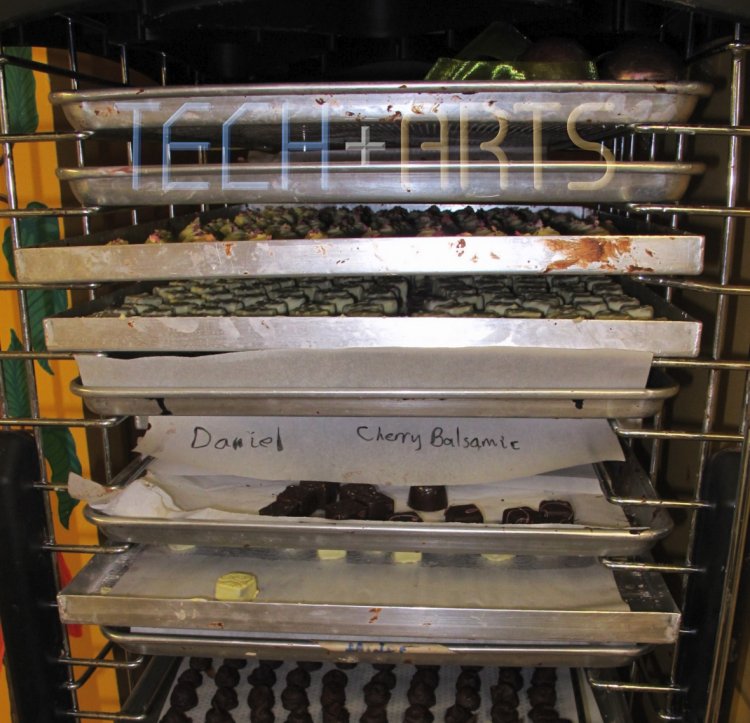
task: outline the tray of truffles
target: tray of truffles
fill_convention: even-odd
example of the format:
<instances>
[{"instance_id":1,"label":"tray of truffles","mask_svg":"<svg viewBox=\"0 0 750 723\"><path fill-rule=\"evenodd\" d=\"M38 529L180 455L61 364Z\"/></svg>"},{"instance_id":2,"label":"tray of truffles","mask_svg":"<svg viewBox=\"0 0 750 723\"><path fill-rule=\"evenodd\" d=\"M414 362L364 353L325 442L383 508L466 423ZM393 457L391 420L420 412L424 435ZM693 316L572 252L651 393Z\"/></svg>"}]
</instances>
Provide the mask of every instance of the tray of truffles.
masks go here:
<instances>
[{"instance_id":1,"label":"tray of truffles","mask_svg":"<svg viewBox=\"0 0 750 723\"><path fill-rule=\"evenodd\" d=\"M174 656L197 655L205 657L273 659L289 659L311 661L325 661L347 665L359 662L401 664L399 663L443 664L448 657L453 664L528 666L582 666L588 668L607 668L624 666L651 650L653 646L601 644L536 645L420 644L393 644L330 640L306 641L302 639L262 638L234 633L230 635L215 632L141 628L137 633L127 628L105 627L100 630L105 637L124 649L139 655Z\"/></svg>"},{"instance_id":2,"label":"tray of truffles","mask_svg":"<svg viewBox=\"0 0 750 723\"><path fill-rule=\"evenodd\" d=\"M61 107L72 126L78 130L117 132L130 135L135 126L144 132L160 133L167 122L174 137L220 137L222 126L229 120L233 138L240 140L264 140L279 144L281 123L319 127L325 117L334 138L346 131L347 140L359 142L361 126L368 126L375 141L379 133L400 142L401 128L408 123L417 131L420 125L444 122L494 125L493 138L498 132L498 113L509 119L509 125L537 121L566 125L572 115L579 125L604 125L652 122L667 123L688 120L698 100L711 94L711 86L702 82L577 81L431 81L189 86L115 89L53 93L50 102Z\"/></svg>"},{"instance_id":3,"label":"tray of truffles","mask_svg":"<svg viewBox=\"0 0 750 723\"><path fill-rule=\"evenodd\" d=\"M46 346L52 351L134 352L207 352L282 349L523 347L569 349L628 349L666 356L697 356L701 325L643 285L621 278L562 276L487 276L442 276L327 277L178 281L138 284L44 320Z\"/></svg>"},{"instance_id":4,"label":"tray of truffles","mask_svg":"<svg viewBox=\"0 0 750 723\"><path fill-rule=\"evenodd\" d=\"M194 655L182 660L177 670L171 672L168 696L157 718L160 723L184 723L188 720L210 723L231 723L235 721L288 721L337 723L352 721L367 723L431 723L435 720L457 723L484 721L495 723L519 723L530 719L534 723L595 723L599 719L587 715L583 703L584 691L576 671L565 668L541 667L533 668L460 665L455 661L443 665L368 663L336 665L328 661L247 660L240 658L211 658Z\"/></svg>"},{"instance_id":5,"label":"tray of truffles","mask_svg":"<svg viewBox=\"0 0 750 723\"><path fill-rule=\"evenodd\" d=\"M234 632L307 639L345 639L358 641L505 644L509 643L652 644L675 642L681 616L660 576L650 572L608 569L597 558L516 556L501 566L480 556L427 554L416 564L396 564L388 552L360 552L335 560L319 560L314 551L211 547L173 550L166 546L135 546L120 555L96 555L57 596L61 622L123 627Z\"/></svg>"},{"instance_id":6,"label":"tray of truffles","mask_svg":"<svg viewBox=\"0 0 750 723\"><path fill-rule=\"evenodd\" d=\"M706 170L702 163L619 161L424 161L371 162L366 165L341 161L300 163L291 162L112 167L58 168L57 177L68 183L77 200L88 206L137 206L208 203L226 204L249 203L294 204L335 202L340 203L553 203L568 204L678 201L686 191L691 179Z\"/></svg>"},{"instance_id":7,"label":"tray of truffles","mask_svg":"<svg viewBox=\"0 0 750 723\"><path fill-rule=\"evenodd\" d=\"M503 565L514 555L555 555L629 556L643 554L673 529L670 517L662 507L622 506L610 502L614 496L643 500L657 499L648 477L631 458L626 463L586 466L527 478L510 483L490 485L398 487L313 481L285 482L255 481L244 478L192 478L165 476L149 471L147 459L116 480L105 502L77 493L89 502L84 515L110 539L137 543L241 547L249 544L270 549L311 548L319 561L345 560L349 552L375 550L391 552L394 564L419 564L427 554L440 552L481 556L485 563Z\"/></svg>"},{"instance_id":8,"label":"tray of truffles","mask_svg":"<svg viewBox=\"0 0 750 723\"><path fill-rule=\"evenodd\" d=\"M199 215L182 216L15 251L17 278L23 282L84 282L165 279L326 274L333 275L406 273L411 274L440 273L655 274L660 273L699 274L703 268L704 237L650 225L634 218L616 218L582 208L574 210L488 207L274 207L252 208L243 206Z\"/></svg>"}]
</instances>

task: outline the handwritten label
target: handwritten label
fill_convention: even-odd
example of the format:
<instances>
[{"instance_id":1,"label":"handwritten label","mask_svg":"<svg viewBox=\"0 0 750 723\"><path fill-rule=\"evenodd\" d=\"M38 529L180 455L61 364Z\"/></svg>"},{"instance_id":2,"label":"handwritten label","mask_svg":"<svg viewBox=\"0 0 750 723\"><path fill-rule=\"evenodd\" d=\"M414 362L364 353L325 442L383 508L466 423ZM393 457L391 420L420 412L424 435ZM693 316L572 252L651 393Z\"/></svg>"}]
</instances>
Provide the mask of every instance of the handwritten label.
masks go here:
<instances>
[{"instance_id":1,"label":"handwritten label","mask_svg":"<svg viewBox=\"0 0 750 723\"><path fill-rule=\"evenodd\" d=\"M606 420L440 418L185 417L151 417L149 431L139 443L137 451L158 458L176 474L234 475L271 480L320 479L334 481L404 486L426 484L477 484L508 480L590 462L622 458L622 450Z\"/></svg>"}]
</instances>

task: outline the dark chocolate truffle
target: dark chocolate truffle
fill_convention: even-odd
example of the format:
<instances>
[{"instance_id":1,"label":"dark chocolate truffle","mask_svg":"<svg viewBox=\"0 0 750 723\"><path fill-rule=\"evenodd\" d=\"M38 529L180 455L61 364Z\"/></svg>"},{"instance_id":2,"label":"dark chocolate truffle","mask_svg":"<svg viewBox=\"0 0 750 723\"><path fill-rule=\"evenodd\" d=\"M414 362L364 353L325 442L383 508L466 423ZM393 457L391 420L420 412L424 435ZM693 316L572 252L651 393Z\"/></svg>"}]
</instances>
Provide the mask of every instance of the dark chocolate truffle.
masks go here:
<instances>
[{"instance_id":1,"label":"dark chocolate truffle","mask_svg":"<svg viewBox=\"0 0 750 723\"><path fill-rule=\"evenodd\" d=\"M271 687L264 685L254 685L251 689L248 695L247 702L250 708L273 708L275 701L275 697Z\"/></svg>"},{"instance_id":2,"label":"dark chocolate truffle","mask_svg":"<svg viewBox=\"0 0 750 723\"><path fill-rule=\"evenodd\" d=\"M464 504L462 505L453 505L447 508L444 514L446 522L473 523L483 523L484 519L483 514L475 504Z\"/></svg>"},{"instance_id":3,"label":"dark chocolate truffle","mask_svg":"<svg viewBox=\"0 0 750 723\"><path fill-rule=\"evenodd\" d=\"M344 688L348 682L348 676L340 670L333 669L326 672L322 677L322 683L325 685L336 685Z\"/></svg>"},{"instance_id":4,"label":"dark chocolate truffle","mask_svg":"<svg viewBox=\"0 0 750 723\"><path fill-rule=\"evenodd\" d=\"M212 662L212 658L192 657L189 660L189 667L200 672L210 670Z\"/></svg>"},{"instance_id":5,"label":"dark chocolate truffle","mask_svg":"<svg viewBox=\"0 0 750 723\"><path fill-rule=\"evenodd\" d=\"M257 514L267 516L301 516L301 508L299 502L290 498L278 499L259 510Z\"/></svg>"},{"instance_id":6,"label":"dark chocolate truffle","mask_svg":"<svg viewBox=\"0 0 750 723\"><path fill-rule=\"evenodd\" d=\"M237 693L235 688L227 687L218 687L211 701L213 707L221 710L228 711L232 710L238 706L239 704Z\"/></svg>"},{"instance_id":7,"label":"dark chocolate truffle","mask_svg":"<svg viewBox=\"0 0 750 723\"><path fill-rule=\"evenodd\" d=\"M476 711L479 707L481 703L481 699L477 689L467 686L457 687L456 694L456 704L470 711Z\"/></svg>"},{"instance_id":8,"label":"dark chocolate truffle","mask_svg":"<svg viewBox=\"0 0 750 723\"><path fill-rule=\"evenodd\" d=\"M237 659L231 659L224 659L224 665L238 669L244 669L247 665L247 660L243 658Z\"/></svg>"},{"instance_id":9,"label":"dark chocolate truffle","mask_svg":"<svg viewBox=\"0 0 750 723\"><path fill-rule=\"evenodd\" d=\"M298 667L308 672L313 672L318 670L323 667L323 662L313 661L301 661L297 663Z\"/></svg>"},{"instance_id":10,"label":"dark chocolate truffle","mask_svg":"<svg viewBox=\"0 0 750 723\"><path fill-rule=\"evenodd\" d=\"M364 699L366 706L371 707L386 706L391 696L390 690L385 686L379 683L369 682L363 686Z\"/></svg>"},{"instance_id":11,"label":"dark chocolate truffle","mask_svg":"<svg viewBox=\"0 0 750 723\"><path fill-rule=\"evenodd\" d=\"M435 689L431 686L425 683L419 681L415 682L412 680L409 690L407 692L407 699L411 705L421 705L429 708L435 705L436 700Z\"/></svg>"},{"instance_id":12,"label":"dark chocolate truffle","mask_svg":"<svg viewBox=\"0 0 750 723\"><path fill-rule=\"evenodd\" d=\"M273 687L276 682L276 674L271 667L262 664L251 672L247 679L252 685L259 685Z\"/></svg>"},{"instance_id":13,"label":"dark chocolate truffle","mask_svg":"<svg viewBox=\"0 0 750 723\"><path fill-rule=\"evenodd\" d=\"M394 502L392 498L382 493L377 492L365 498L356 500L365 505L367 510L367 519L383 521L388 520L394 512Z\"/></svg>"},{"instance_id":14,"label":"dark chocolate truffle","mask_svg":"<svg viewBox=\"0 0 750 723\"><path fill-rule=\"evenodd\" d=\"M557 673L555 668L549 667L540 667L534 669L531 679L531 685L550 685L554 686L557 680Z\"/></svg>"},{"instance_id":15,"label":"dark chocolate truffle","mask_svg":"<svg viewBox=\"0 0 750 723\"><path fill-rule=\"evenodd\" d=\"M433 689L437 688L439 684L439 673L437 670L424 668L416 671L412 677L411 684L420 683L427 685Z\"/></svg>"},{"instance_id":16,"label":"dark chocolate truffle","mask_svg":"<svg viewBox=\"0 0 750 723\"><path fill-rule=\"evenodd\" d=\"M202 684L202 676L200 672L191 668L187 668L178 676L178 682L182 682L187 683L197 688Z\"/></svg>"},{"instance_id":17,"label":"dark chocolate truffle","mask_svg":"<svg viewBox=\"0 0 750 723\"><path fill-rule=\"evenodd\" d=\"M519 669L510 667L502 667L498 669L498 683L508 683L517 693L523 686L523 678Z\"/></svg>"},{"instance_id":18,"label":"dark chocolate truffle","mask_svg":"<svg viewBox=\"0 0 750 723\"><path fill-rule=\"evenodd\" d=\"M288 711L297 710L301 708L307 708L309 705L309 700L307 694L303 688L295 685L288 685L282 691L280 696L283 707Z\"/></svg>"},{"instance_id":19,"label":"dark chocolate truffle","mask_svg":"<svg viewBox=\"0 0 750 723\"><path fill-rule=\"evenodd\" d=\"M477 717L469 711L462 708L456 705L454 705L446 709L444 719L446 723L475 723Z\"/></svg>"},{"instance_id":20,"label":"dark chocolate truffle","mask_svg":"<svg viewBox=\"0 0 750 723\"><path fill-rule=\"evenodd\" d=\"M216 708L211 708L206 712L205 719L205 723L236 723L233 717L229 712Z\"/></svg>"},{"instance_id":21,"label":"dark chocolate truffle","mask_svg":"<svg viewBox=\"0 0 750 723\"><path fill-rule=\"evenodd\" d=\"M428 708L418 705L411 705L405 711L403 719L403 723L432 723L434 720L434 716Z\"/></svg>"},{"instance_id":22,"label":"dark chocolate truffle","mask_svg":"<svg viewBox=\"0 0 750 723\"><path fill-rule=\"evenodd\" d=\"M341 520L352 519L366 519L367 509L365 505L353 499L341 499L326 506L324 512L327 519Z\"/></svg>"},{"instance_id":23,"label":"dark chocolate truffle","mask_svg":"<svg viewBox=\"0 0 750 723\"><path fill-rule=\"evenodd\" d=\"M541 706L547 706L554 707L556 700L556 692L554 686L545 685L539 684L541 685L533 685L526 691L529 703L532 707Z\"/></svg>"},{"instance_id":24,"label":"dark chocolate truffle","mask_svg":"<svg viewBox=\"0 0 750 723\"><path fill-rule=\"evenodd\" d=\"M341 686L333 684L324 684L321 690L320 700L322 708L329 708L331 705L338 704L343 706L346 701L346 695L345 688Z\"/></svg>"},{"instance_id":25,"label":"dark chocolate truffle","mask_svg":"<svg viewBox=\"0 0 750 723\"><path fill-rule=\"evenodd\" d=\"M514 707L510 707L500 703L492 706L491 711L491 719L492 723L519 723L519 717L517 709Z\"/></svg>"},{"instance_id":26,"label":"dark chocolate truffle","mask_svg":"<svg viewBox=\"0 0 750 723\"><path fill-rule=\"evenodd\" d=\"M277 497L277 501L283 501L290 500L299 504L299 511L302 516L309 516L318 508L318 495L314 490L305 488L295 485L290 485L283 490Z\"/></svg>"},{"instance_id":27,"label":"dark chocolate truffle","mask_svg":"<svg viewBox=\"0 0 750 723\"><path fill-rule=\"evenodd\" d=\"M360 718L360 723L388 723L387 713L383 707L372 707L366 709Z\"/></svg>"},{"instance_id":28,"label":"dark chocolate truffle","mask_svg":"<svg viewBox=\"0 0 750 723\"><path fill-rule=\"evenodd\" d=\"M286 682L288 686L297 686L301 688L306 688L310 686L311 681L311 677L309 672L299 667L297 667L289 671L286 676Z\"/></svg>"},{"instance_id":29,"label":"dark chocolate truffle","mask_svg":"<svg viewBox=\"0 0 750 723\"><path fill-rule=\"evenodd\" d=\"M272 708L264 708L255 708L250 710L250 723L274 723L275 719L275 715Z\"/></svg>"},{"instance_id":30,"label":"dark chocolate truffle","mask_svg":"<svg viewBox=\"0 0 750 723\"><path fill-rule=\"evenodd\" d=\"M379 493L375 486L370 484L350 483L347 484L343 484L339 489L339 495L340 499L351 499L359 501L370 497Z\"/></svg>"},{"instance_id":31,"label":"dark chocolate truffle","mask_svg":"<svg viewBox=\"0 0 750 723\"><path fill-rule=\"evenodd\" d=\"M502 524L534 524L540 521L538 512L529 507L522 506L522 507L507 508L503 512L501 520Z\"/></svg>"},{"instance_id":32,"label":"dark chocolate truffle","mask_svg":"<svg viewBox=\"0 0 750 723\"><path fill-rule=\"evenodd\" d=\"M548 523L569 524L574 522L574 515L572 507L569 502L562 500L543 500L539 506L539 513L542 521Z\"/></svg>"},{"instance_id":33,"label":"dark chocolate truffle","mask_svg":"<svg viewBox=\"0 0 750 723\"><path fill-rule=\"evenodd\" d=\"M313 720L308 710L304 709L298 709L290 712L286 719L286 723L313 723Z\"/></svg>"},{"instance_id":34,"label":"dark chocolate truffle","mask_svg":"<svg viewBox=\"0 0 750 723\"><path fill-rule=\"evenodd\" d=\"M419 514L415 512L411 511L405 512L398 512L393 514L389 517L389 521L400 522L421 522L423 521Z\"/></svg>"},{"instance_id":35,"label":"dark chocolate truffle","mask_svg":"<svg viewBox=\"0 0 750 723\"><path fill-rule=\"evenodd\" d=\"M457 678L456 683L456 689L463 687L470 687L478 691L481 689L481 680L479 674L472 671L462 670L462 671Z\"/></svg>"},{"instance_id":36,"label":"dark chocolate truffle","mask_svg":"<svg viewBox=\"0 0 750 723\"><path fill-rule=\"evenodd\" d=\"M236 687L240 680L240 674L237 669L226 665L221 665L215 674L214 681L217 687Z\"/></svg>"},{"instance_id":37,"label":"dark chocolate truffle","mask_svg":"<svg viewBox=\"0 0 750 723\"><path fill-rule=\"evenodd\" d=\"M283 661L277 660L259 660L258 662L260 666L270 668L273 670L277 669L283 665Z\"/></svg>"},{"instance_id":38,"label":"dark chocolate truffle","mask_svg":"<svg viewBox=\"0 0 750 723\"><path fill-rule=\"evenodd\" d=\"M180 711L186 711L195 707L198 703L198 696L195 687L189 683L181 682L175 685L170 695L170 705Z\"/></svg>"},{"instance_id":39,"label":"dark chocolate truffle","mask_svg":"<svg viewBox=\"0 0 750 723\"><path fill-rule=\"evenodd\" d=\"M393 690L397 683L396 675L391 671L383 670L375 673L371 679L371 682L379 683L386 686L389 690Z\"/></svg>"},{"instance_id":40,"label":"dark chocolate truffle","mask_svg":"<svg viewBox=\"0 0 750 723\"><path fill-rule=\"evenodd\" d=\"M409 492L407 504L412 508L421 511L435 511L443 509L448 506L447 492L445 486L411 486Z\"/></svg>"},{"instance_id":41,"label":"dark chocolate truffle","mask_svg":"<svg viewBox=\"0 0 750 723\"><path fill-rule=\"evenodd\" d=\"M337 500L340 484L335 482L319 481L300 481L300 486L305 489L314 491L317 497L317 507L321 508Z\"/></svg>"},{"instance_id":42,"label":"dark chocolate truffle","mask_svg":"<svg viewBox=\"0 0 750 723\"><path fill-rule=\"evenodd\" d=\"M170 707L160 721L160 723L192 723L192 718L188 716L184 712L173 707Z\"/></svg>"},{"instance_id":43,"label":"dark chocolate truffle","mask_svg":"<svg viewBox=\"0 0 750 723\"><path fill-rule=\"evenodd\" d=\"M490 687L491 701L495 704L502 704L514 708L518 706L519 702L517 691L508 683L499 683Z\"/></svg>"}]
</instances>

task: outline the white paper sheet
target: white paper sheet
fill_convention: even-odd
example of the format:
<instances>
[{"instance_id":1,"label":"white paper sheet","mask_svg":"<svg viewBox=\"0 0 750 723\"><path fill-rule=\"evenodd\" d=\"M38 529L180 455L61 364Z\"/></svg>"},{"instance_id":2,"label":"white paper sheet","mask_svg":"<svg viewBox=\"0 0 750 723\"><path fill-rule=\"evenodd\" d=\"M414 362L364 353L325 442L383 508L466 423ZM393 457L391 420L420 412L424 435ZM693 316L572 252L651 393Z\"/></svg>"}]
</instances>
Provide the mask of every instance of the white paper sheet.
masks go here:
<instances>
[{"instance_id":1,"label":"white paper sheet","mask_svg":"<svg viewBox=\"0 0 750 723\"><path fill-rule=\"evenodd\" d=\"M459 485L503 481L587 463L624 459L620 444L605 419L515 419L355 418L263 417L174 417L150 417L150 428L137 445L137 451L168 463L171 473L233 475L272 480L314 479L402 486L433 484Z\"/></svg>"},{"instance_id":2,"label":"white paper sheet","mask_svg":"<svg viewBox=\"0 0 750 723\"><path fill-rule=\"evenodd\" d=\"M83 384L90 387L159 389L190 388L266 388L272 390L310 388L426 389L435 388L503 389L552 388L588 389L640 389L645 387L652 358L649 352L598 349L586 350L509 348L426 349L384 348L368 349L354 348L333 350L319 349L266 350L190 357L161 356L120 359L87 355L75 356Z\"/></svg>"}]
</instances>

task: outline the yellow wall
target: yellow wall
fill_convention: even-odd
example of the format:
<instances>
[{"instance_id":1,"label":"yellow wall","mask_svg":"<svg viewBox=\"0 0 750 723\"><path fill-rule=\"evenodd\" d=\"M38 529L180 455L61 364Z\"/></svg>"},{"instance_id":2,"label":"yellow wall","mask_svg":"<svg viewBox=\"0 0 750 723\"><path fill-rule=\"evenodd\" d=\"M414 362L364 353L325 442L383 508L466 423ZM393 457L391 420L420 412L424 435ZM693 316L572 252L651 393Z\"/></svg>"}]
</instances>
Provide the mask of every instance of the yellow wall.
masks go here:
<instances>
[{"instance_id":1,"label":"yellow wall","mask_svg":"<svg viewBox=\"0 0 750 723\"><path fill-rule=\"evenodd\" d=\"M14 152L19 204L22 208L32 201L39 201L50 207L61 206L59 185L54 175L57 164L55 143L26 143L15 145ZM83 416L80 400L69 393L68 385L77 375L74 361L51 362L54 373L52 377L37 367L37 385L42 416L79 418ZM119 710L119 704L116 691L114 675L111 671L99 670L79 693L79 707L84 710ZM79 505L72 515L69 530L57 524L56 535L59 543L97 544L96 529L84 520ZM0 349L8 348L11 327L20 335L20 326L15 292L0 292ZM52 110L48 100L50 85L47 75L35 73L37 106L39 115L39 131L53 130ZM72 652L75 657L94 657L105 642L97 628L85 626L80 637L71 637ZM11 721L4 666L0 674L0 721ZM79 429L71 429L85 475L88 471L85 434ZM86 561L86 555L66 554L65 559L70 570L74 575ZM48 54L42 49L34 49L33 59L45 63ZM0 264L0 281L10 280L3 260ZM0 193L5 193L5 174L0 181ZM0 220L0 238L8 224ZM52 501L56 519L56 500L52 494ZM75 673L79 675L84 671L78 668Z\"/></svg>"}]
</instances>

